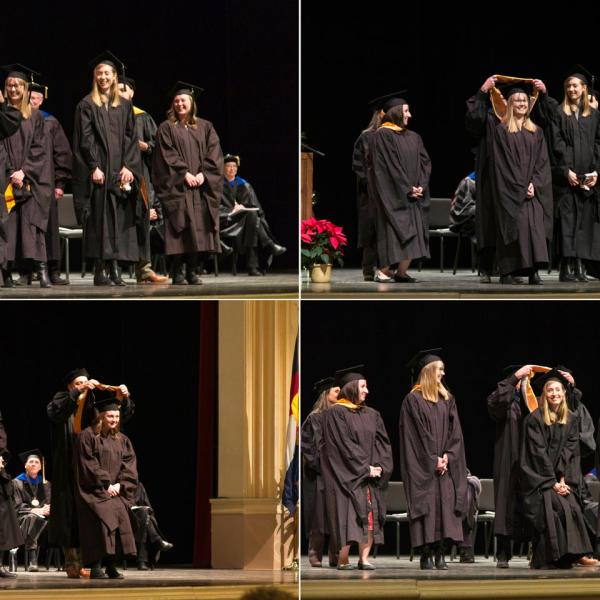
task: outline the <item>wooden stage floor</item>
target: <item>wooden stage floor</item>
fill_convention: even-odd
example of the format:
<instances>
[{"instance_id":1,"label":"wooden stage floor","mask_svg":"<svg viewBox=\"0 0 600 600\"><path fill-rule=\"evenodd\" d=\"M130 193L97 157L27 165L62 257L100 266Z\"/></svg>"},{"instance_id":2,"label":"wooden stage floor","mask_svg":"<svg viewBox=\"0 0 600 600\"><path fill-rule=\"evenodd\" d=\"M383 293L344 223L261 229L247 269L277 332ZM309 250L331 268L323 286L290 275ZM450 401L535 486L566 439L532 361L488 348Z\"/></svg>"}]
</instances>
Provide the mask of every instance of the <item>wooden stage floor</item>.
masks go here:
<instances>
[{"instance_id":1,"label":"wooden stage floor","mask_svg":"<svg viewBox=\"0 0 600 600\"><path fill-rule=\"evenodd\" d=\"M343 299L361 298L382 299L497 299L501 298L520 299L591 299L600 298L600 280L592 279L587 283L559 283L557 270L551 273L539 272L544 285L533 286L526 283L519 285L501 285L497 277L492 277L492 284L480 284L478 275L470 270L459 270L455 276L451 270L441 272L435 269L424 269L420 272L413 268L408 272L419 281L413 284L364 282L361 269L339 269L334 269L331 284L314 284L307 281L304 273L302 279L301 292L304 299L338 298Z\"/></svg>"},{"instance_id":2,"label":"wooden stage floor","mask_svg":"<svg viewBox=\"0 0 600 600\"><path fill-rule=\"evenodd\" d=\"M229 273L222 273L217 277L211 274L202 276L202 285L192 285L174 286L167 283L159 285L137 284L134 279L123 278L128 285L119 287L111 286L93 286L93 277L89 273L83 280L80 274L71 273L70 285L42 289L36 281L29 286L10 288L0 288L0 299L173 299L198 299L207 298L211 299L226 298L230 299L243 298L298 298L299 284L297 271L273 271L264 276L250 277L244 272L234 276Z\"/></svg>"},{"instance_id":3,"label":"wooden stage floor","mask_svg":"<svg viewBox=\"0 0 600 600\"><path fill-rule=\"evenodd\" d=\"M138 600L174 600L203 599L237 600L249 589L259 586L275 586L291 593L297 598L298 582L298 573L274 571L256 571L174 568L160 568L153 571L141 572L136 569L123 571L124 579L120 580L103 579L99 580L81 579L68 579L64 572L42 570L37 573L25 573L20 566L16 579L0 579L0 594L3 599L40 600L92 600L104 598L115 600L125 599Z\"/></svg>"},{"instance_id":4,"label":"wooden stage floor","mask_svg":"<svg viewBox=\"0 0 600 600\"><path fill-rule=\"evenodd\" d=\"M330 568L311 568L305 556L301 562L301 598L306 599L365 599L374 600L381 598L449 600L467 598L474 600L486 598L518 600L525 598L552 600L556 598L600 598L600 568L577 567L565 570L531 570L525 557L511 560L509 569L497 569L493 560L477 556L475 564L463 564L447 559L448 571L421 571L417 557L412 562L402 555L399 561L393 556L380 556L370 561L378 568L374 571L340 571ZM351 562L356 565L356 557L351 557Z\"/></svg>"}]
</instances>

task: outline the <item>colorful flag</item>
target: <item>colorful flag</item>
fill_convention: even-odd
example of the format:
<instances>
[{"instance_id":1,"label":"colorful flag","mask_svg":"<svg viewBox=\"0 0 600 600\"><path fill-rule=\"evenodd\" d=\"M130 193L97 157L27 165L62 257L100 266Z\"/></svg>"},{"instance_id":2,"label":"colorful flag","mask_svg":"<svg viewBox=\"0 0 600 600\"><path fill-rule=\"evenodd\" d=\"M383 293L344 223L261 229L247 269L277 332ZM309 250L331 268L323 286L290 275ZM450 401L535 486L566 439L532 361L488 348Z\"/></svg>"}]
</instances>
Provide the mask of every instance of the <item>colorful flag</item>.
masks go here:
<instances>
[{"instance_id":1,"label":"colorful flag","mask_svg":"<svg viewBox=\"0 0 600 600\"><path fill-rule=\"evenodd\" d=\"M287 434L286 461L286 473L284 487L282 497L282 503L293 516L295 512L299 497L298 439L299 423L299 383L298 360L298 338L297 338L295 347L290 390L290 404Z\"/></svg>"}]
</instances>

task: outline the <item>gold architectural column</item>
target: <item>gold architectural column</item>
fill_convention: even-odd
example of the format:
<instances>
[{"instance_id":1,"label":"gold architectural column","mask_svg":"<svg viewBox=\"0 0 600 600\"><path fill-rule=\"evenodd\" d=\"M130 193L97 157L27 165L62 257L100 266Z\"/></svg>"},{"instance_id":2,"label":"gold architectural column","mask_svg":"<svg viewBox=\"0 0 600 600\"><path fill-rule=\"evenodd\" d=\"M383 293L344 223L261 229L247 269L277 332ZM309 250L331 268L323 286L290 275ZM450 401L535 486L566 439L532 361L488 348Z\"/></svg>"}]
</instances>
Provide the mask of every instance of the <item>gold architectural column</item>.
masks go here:
<instances>
[{"instance_id":1,"label":"gold architectural column","mask_svg":"<svg viewBox=\"0 0 600 600\"><path fill-rule=\"evenodd\" d=\"M285 449L291 375L295 343L298 330L298 303L294 301L259 301L225 301L219 304L219 324L218 497L211 499L212 545L212 567L218 568L279 569L293 560L293 521L280 503L285 474Z\"/></svg>"}]
</instances>

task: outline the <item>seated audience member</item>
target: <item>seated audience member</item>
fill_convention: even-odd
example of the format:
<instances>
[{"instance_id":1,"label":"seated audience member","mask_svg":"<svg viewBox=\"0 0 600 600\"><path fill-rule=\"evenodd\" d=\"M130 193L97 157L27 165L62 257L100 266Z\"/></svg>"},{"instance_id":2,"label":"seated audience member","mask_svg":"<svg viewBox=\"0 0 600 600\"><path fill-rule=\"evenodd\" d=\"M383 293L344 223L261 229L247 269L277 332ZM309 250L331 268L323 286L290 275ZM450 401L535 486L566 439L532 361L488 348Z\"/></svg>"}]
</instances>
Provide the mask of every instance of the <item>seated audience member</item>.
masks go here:
<instances>
[{"instance_id":1,"label":"seated audience member","mask_svg":"<svg viewBox=\"0 0 600 600\"><path fill-rule=\"evenodd\" d=\"M270 265L274 256L279 256L285 252L286 248L277 244L268 224L263 210L252 187L248 182L237 175L240 162L240 157L227 154L224 158L224 187L220 210L220 232L222 240L227 244L231 245L236 252L246 255L247 271L250 276L260 275L258 250L263 247L266 255L264 273Z\"/></svg>"},{"instance_id":2,"label":"seated audience member","mask_svg":"<svg viewBox=\"0 0 600 600\"><path fill-rule=\"evenodd\" d=\"M18 455L25 466L25 470L13 480L13 496L18 517L18 521L25 544L27 554L28 572L38 572L39 538L47 527L50 514L51 502L51 484L44 478L43 456L39 450L35 449ZM13 548L10 554L10 571L16 571L17 561L17 548Z\"/></svg>"}]
</instances>

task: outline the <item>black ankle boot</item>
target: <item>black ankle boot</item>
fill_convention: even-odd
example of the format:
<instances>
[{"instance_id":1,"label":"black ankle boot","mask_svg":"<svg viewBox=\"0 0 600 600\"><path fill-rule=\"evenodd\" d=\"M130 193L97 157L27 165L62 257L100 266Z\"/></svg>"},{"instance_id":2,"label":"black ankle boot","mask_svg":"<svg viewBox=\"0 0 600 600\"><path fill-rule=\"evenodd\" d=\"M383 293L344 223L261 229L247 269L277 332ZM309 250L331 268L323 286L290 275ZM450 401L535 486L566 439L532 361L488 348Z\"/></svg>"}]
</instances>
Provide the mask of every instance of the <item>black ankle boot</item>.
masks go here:
<instances>
[{"instance_id":1,"label":"black ankle boot","mask_svg":"<svg viewBox=\"0 0 600 600\"><path fill-rule=\"evenodd\" d=\"M105 268L105 262L101 259L96 259L94 262L94 286L110 286L114 285L110 278L106 275Z\"/></svg>"},{"instance_id":2,"label":"black ankle boot","mask_svg":"<svg viewBox=\"0 0 600 600\"><path fill-rule=\"evenodd\" d=\"M28 565L27 572L38 572L38 549L27 549L28 561Z\"/></svg>"},{"instance_id":3,"label":"black ankle boot","mask_svg":"<svg viewBox=\"0 0 600 600\"><path fill-rule=\"evenodd\" d=\"M186 256L186 273L185 277L189 285L197 285L202 283L202 282L196 271L197 267L198 257L196 253Z\"/></svg>"},{"instance_id":4,"label":"black ankle boot","mask_svg":"<svg viewBox=\"0 0 600 600\"><path fill-rule=\"evenodd\" d=\"M571 267L572 265L571 259L567 258L562 258L560 263L559 276L559 282L575 282L577 278L573 275Z\"/></svg>"},{"instance_id":5,"label":"black ankle boot","mask_svg":"<svg viewBox=\"0 0 600 600\"><path fill-rule=\"evenodd\" d=\"M36 273L38 274L40 286L42 288L47 288L51 287L48 271L47 262L37 262L37 260L34 264Z\"/></svg>"},{"instance_id":6,"label":"black ankle boot","mask_svg":"<svg viewBox=\"0 0 600 600\"><path fill-rule=\"evenodd\" d=\"M574 275L576 280L579 282L588 282L589 280L586 275L586 269L582 259L576 257L575 262Z\"/></svg>"},{"instance_id":7,"label":"black ankle boot","mask_svg":"<svg viewBox=\"0 0 600 600\"><path fill-rule=\"evenodd\" d=\"M171 266L172 282L173 285L187 285L187 282L184 276L183 271L183 257L180 253L179 255L173 255Z\"/></svg>"},{"instance_id":8,"label":"black ankle boot","mask_svg":"<svg viewBox=\"0 0 600 600\"><path fill-rule=\"evenodd\" d=\"M58 261L48 261L49 277L52 285L69 285L68 281L60 277L60 270L59 266Z\"/></svg>"},{"instance_id":9,"label":"black ankle boot","mask_svg":"<svg viewBox=\"0 0 600 600\"><path fill-rule=\"evenodd\" d=\"M443 547L440 546L435 549L435 568L438 570L447 570L448 568L445 559Z\"/></svg>"},{"instance_id":10,"label":"black ankle boot","mask_svg":"<svg viewBox=\"0 0 600 600\"><path fill-rule=\"evenodd\" d=\"M528 281L529 285L542 285L543 283L539 274L537 270L534 270L529 276Z\"/></svg>"},{"instance_id":11,"label":"black ankle boot","mask_svg":"<svg viewBox=\"0 0 600 600\"><path fill-rule=\"evenodd\" d=\"M126 284L121 277L121 271L118 265L118 261L115 259L109 261L109 276L114 285L119 286L125 286Z\"/></svg>"},{"instance_id":12,"label":"black ankle boot","mask_svg":"<svg viewBox=\"0 0 600 600\"><path fill-rule=\"evenodd\" d=\"M424 546L421 551L420 566L421 570L433 570L434 566L432 556L431 548Z\"/></svg>"}]
</instances>

